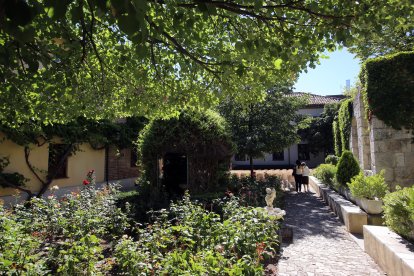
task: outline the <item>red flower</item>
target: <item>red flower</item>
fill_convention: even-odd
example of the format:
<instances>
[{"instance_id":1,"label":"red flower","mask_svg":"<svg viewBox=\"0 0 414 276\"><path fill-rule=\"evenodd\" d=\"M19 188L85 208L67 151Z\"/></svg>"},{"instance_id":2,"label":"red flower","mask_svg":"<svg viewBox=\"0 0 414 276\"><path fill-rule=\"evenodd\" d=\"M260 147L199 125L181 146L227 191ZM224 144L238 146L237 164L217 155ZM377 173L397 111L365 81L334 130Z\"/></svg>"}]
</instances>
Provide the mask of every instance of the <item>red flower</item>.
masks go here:
<instances>
[{"instance_id":1,"label":"red flower","mask_svg":"<svg viewBox=\"0 0 414 276\"><path fill-rule=\"evenodd\" d=\"M86 180L83 180L83 185L87 185L90 184L90 181Z\"/></svg>"}]
</instances>

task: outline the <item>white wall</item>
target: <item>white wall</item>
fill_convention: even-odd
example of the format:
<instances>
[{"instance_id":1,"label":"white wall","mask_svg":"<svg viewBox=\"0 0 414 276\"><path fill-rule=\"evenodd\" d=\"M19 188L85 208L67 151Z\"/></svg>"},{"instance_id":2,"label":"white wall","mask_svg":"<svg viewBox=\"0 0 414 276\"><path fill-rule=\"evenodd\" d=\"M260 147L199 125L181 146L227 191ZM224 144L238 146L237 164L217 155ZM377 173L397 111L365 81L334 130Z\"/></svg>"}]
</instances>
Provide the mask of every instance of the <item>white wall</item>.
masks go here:
<instances>
[{"instance_id":1,"label":"white wall","mask_svg":"<svg viewBox=\"0 0 414 276\"><path fill-rule=\"evenodd\" d=\"M266 153L263 158L254 159L253 162L254 165L273 166L293 166L298 158L298 147L296 143L288 148L284 149L284 161L272 161L272 153ZM301 161L305 161L309 167L313 168L320 164L324 162L324 158L323 153L320 153L315 156L310 153L310 160L299 160ZM305 115L309 115L314 117L318 117L323 112L323 108L307 108L298 110L298 114ZM249 161L247 155L245 161L236 161L233 156L231 161L233 166L249 166ZM306 144L306 142L302 140L301 144Z\"/></svg>"}]
</instances>

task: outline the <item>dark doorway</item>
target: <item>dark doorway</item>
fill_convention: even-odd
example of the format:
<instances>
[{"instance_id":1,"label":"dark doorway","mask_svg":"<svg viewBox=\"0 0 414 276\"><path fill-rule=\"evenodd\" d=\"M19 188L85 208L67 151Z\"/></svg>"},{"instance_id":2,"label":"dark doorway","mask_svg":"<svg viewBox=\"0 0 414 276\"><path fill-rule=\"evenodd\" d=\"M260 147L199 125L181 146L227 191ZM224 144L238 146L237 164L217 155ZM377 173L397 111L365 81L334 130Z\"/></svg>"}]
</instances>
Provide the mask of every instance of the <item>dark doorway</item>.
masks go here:
<instances>
[{"instance_id":1,"label":"dark doorway","mask_svg":"<svg viewBox=\"0 0 414 276\"><path fill-rule=\"evenodd\" d=\"M185 154L177 153L167 153L163 159L163 185L165 186L170 198L175 197L180 197L184 194L184 190L187 185L187 157Z\"/></svg>"}]
</instances>

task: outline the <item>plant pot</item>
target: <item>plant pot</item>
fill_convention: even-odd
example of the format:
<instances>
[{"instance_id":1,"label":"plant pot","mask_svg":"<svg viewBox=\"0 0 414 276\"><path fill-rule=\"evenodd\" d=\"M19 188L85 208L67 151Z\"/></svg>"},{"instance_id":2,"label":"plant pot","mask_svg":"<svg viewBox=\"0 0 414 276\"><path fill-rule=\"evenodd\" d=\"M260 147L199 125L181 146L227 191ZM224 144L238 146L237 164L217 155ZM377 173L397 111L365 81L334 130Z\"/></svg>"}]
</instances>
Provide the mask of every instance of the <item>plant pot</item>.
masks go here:
<instances>
[{"instance_id":1,"label":"plant pot","mask_svg":"<svg viewBox=\"0 0 414 276\"><path fill-rule=\"evenodd\" d=\"M365 198L361 198L359 203L361 204L359 205L363 210L369 214L379 214L383 212L382 208L383 202L380 200L370 200Z\"/></svg>"}]
</instances>

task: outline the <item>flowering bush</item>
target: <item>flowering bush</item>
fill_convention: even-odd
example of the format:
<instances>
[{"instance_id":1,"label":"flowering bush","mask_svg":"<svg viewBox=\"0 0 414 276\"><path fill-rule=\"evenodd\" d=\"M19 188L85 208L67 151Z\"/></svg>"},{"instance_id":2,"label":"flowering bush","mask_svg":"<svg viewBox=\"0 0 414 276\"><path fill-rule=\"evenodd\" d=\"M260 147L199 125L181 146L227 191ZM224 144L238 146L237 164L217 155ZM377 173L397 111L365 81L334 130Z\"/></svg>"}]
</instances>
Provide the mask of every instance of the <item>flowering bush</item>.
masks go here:
<instances>
[{"instance_id":1,"label":"flowering bush","mask_svg":"<svg viewBox=\"0 0 414 276\"><path fill-rule=\"evenodd\" d=\"M114 255L121 270L134 275L142 274L161 275L167 274L186 275L254 275L263 273L262 260L266 257L272 256L276 253L278 224L274 222L275 218L269 217L263 208L245 207L241 206L236 198L222 203L224 212L222 220L217 213L207 211L199 204L190 201L189 195L185 195L181 202L171 204L170 210L162 210L154 213L154 222L139 230L139 238L136 242L130 236L124 236L116 245Z\"/></svg>"},{"instance_id":2,"label":"flowering bush","mask_svg":"<svg viewBox=\"0 0 414 276\"><path fill-rule=\"evenodd\" d=\"M125 203L124 212L116 206L117 188L111 185L98 190L93 184L93 173L88 185L83 186L79 193L71 193L59 199L53 193L59 188L53 185L49 198L34 198L25 205L16 205L12 211L5 210L0 204L0 271L8 275L102 275L109 274L132 275L146 274L227 275L254 275L263 273L263 261L267 258L275 256L278 243L277 232L278 228L277 217L268 215L263 208L246 207L234 196L218 203L221 207L222 215L206 211L201 204L190 201L189 195L166 209L150 212L151 222L140 227L129 219L129 204Z\"/></svg>"},{"instance_id":3,"label":"flowering bush","mask_svg":"<svg viewBox=\"0 0 414 276\"><path fill-rule=\"evenodd\" d=\"M11 272L15 270L17 275L24 271L31 275L41 275L49 272L69 275L82 274L86 271L88 275L94 274L98 269L98 264L104 261L104 257L101 253L103 249L101 244L107 244L118 239L130 227L126 214L116 207L115 203L116 187L110 186L98 190L93 186L86 186L78 193L71 193L60 199L54 196L53 192L58 187L52 187L52 194L47 198L33 198L28 204L15 206L13 212L0 209L0 271Z\"/></svg>"}]
</instances>

